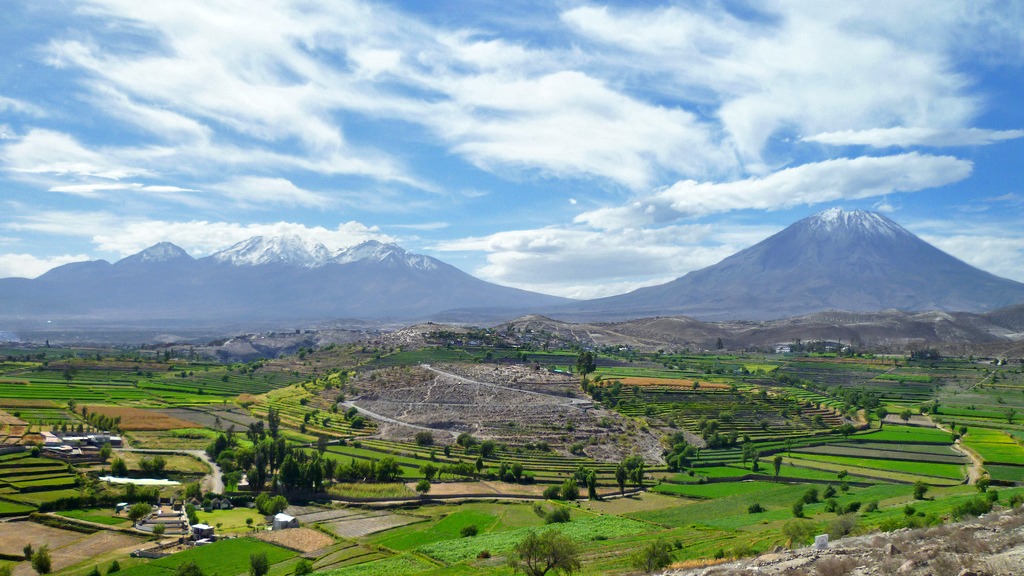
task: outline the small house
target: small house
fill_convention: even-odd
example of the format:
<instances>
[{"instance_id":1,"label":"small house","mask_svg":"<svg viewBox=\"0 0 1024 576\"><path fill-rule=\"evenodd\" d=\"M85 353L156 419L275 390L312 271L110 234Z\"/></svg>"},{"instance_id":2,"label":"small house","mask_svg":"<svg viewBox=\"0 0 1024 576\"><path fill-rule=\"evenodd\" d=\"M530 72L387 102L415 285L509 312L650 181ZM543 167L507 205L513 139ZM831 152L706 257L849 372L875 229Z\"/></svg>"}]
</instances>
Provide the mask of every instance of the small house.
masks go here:
<instances>
[{"instance_id":1,"label":"small house","mask_svg":"<svg viewBox=\"0 0 1024 576\"><path fill-rule=\"evenodd\" d=\"M193 524L192 527L192 532L193 536L196 540L207 538L212 538L214 535L214 528L208 525L204 524Z\"/></svg>"},{"instance_id":2,"label":"small house","mask_svg":"<svg viewBox=\"0 0 1024 576\"><path fill-rule=\"evenodd\" d=\"M225 497L226 498L221 499L219 509L224 510L229 510L233 509L233 505L230 499Z\"/></svg>"},{"instance_id":3,"label":"small house","mask_svg":"<svg viewBox=\"0 0 1024 576\"><path fill-rule=\"evenodd\" d=\"M291 528L299 528L299 523L297 519L284 513L279 513L273 517L273 530L281 530Z\"/></svg>"}]
</instances>

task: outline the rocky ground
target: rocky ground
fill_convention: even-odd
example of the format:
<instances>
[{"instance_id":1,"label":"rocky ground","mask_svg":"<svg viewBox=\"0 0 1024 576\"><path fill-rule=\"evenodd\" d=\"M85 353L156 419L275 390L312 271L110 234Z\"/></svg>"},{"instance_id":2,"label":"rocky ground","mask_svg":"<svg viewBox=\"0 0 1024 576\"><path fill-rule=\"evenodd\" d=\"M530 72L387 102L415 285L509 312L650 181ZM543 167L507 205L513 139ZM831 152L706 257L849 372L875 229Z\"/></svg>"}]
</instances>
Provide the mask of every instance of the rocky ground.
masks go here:
<instances>
[{"instance_id":1,"label":"rocky ground","mask_svg":"<svg viewBox=\"0 0 1024 576\"><path fill-rule=\"evenodd\" d=\"M660 462L662 449L658 439L629 419L595 405L579 391L579 384L574 378L523 365L463 364L447 364L442 366L390 368L360 374L351 384L359 391L347 403L384 418L379 435L394 439L407 439L425 428L448 432L451 438L434 435L439 442L451 442L458 433L468 432L479 438L517 445L545 440L554 450L564 452L574 445L581 447L586 454L600 461L616 461L638 452L650 463Z\"/></svg>"},{"instance_id":2,"label":"rocky ground","mask_svg":"<svg viewBox=\"0 0 1024 576\"><path fill-rule=\"evenodd\" d=\"M847 538L835 541L822 550L811 547L791 551L778 549L760 556L712 566L672 569L664 574L675 576L916 576L1008 576L1024 574L1024 509L994 511L982 517L959 523L919 529L905 529L889 533Z\"/></svg>"}]
</instances>

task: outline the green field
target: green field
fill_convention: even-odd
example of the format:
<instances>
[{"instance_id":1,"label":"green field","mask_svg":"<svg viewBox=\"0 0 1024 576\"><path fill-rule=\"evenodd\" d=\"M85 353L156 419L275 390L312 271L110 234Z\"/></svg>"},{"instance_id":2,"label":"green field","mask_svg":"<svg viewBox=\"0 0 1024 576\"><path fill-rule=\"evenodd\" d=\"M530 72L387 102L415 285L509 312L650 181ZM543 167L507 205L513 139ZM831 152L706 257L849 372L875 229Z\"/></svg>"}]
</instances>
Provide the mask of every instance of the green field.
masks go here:
<instances>
[{"instance_id":1,"label":"green field","mask_svg":"<svg viewBox=\"0 0 1024 576\"><path fill-rule=\"evenodd\" d=\"M123 576L173 576L176 567L186 562L195 561L205 574L235 575L249 571L249 556L256 553L265 553L270 564L276 564L294 557L296 553L281 547L247 538L226 539L209 545L198 547L122 570Z\"/></svg>"}]
</instances>

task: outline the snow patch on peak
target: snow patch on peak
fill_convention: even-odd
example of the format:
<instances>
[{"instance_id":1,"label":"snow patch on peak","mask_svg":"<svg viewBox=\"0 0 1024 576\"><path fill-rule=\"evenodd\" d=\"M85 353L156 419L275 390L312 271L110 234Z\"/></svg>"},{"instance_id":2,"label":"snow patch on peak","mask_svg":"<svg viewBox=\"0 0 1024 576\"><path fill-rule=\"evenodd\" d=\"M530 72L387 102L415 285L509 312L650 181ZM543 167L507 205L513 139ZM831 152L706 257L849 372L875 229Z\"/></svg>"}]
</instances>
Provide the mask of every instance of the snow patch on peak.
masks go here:
<instances>
[{"instance_id":1,"label":"snow patch on peak","mask_svg":"<svg viewBox=\"0 0 1024 576\"><path fill-rule=\"evenodd\" d=\"M437 268L436 262L431 258L427 256L410 253L394 243L384 243L374 240L370 240L357 245L340 250L330 261L334 263L343 264L360 261L368 261L393 264L402 264L412 269L425 270L433 270Z\"/></svg>"},{"instance_id":2,"label":"snow patch on peak","mask_svg":"<svg viewBox=\"0 0 1024 576\"><path fill-rule=\"evenodd\" d=\"M838 207L834 207L811 216L806 221L811 228L833 233L842 230L853 232L859 231L865 233L895 238L909 233L893 221L878 213L860 210L845 211Z\"/></svg>"},{"instance_id":3,"label":"snow patch on peak","mask_svg":"<svg viewBox=\"0 0 1024 576\"><path fill-rule=\"evenodd\" d=\"M257 236L238 243L225 250L215 253L212 257L215 261L241 266L251 266L274 263L282 263L311 268L322 266L330 260L331 252L320 243L295 235L270 236Z\"/></svg>"},{"instance_id":4,"label":"snow patch on peak","mask_svg":"<svg viewBox=\"0 0 1024 576\"><path fill-rule=\"evenodd\" d=\"M167 262L180 259L192 259L192 257L183 249L169 242L160 242L138 253L123 259L118 263L156 263Z\"/></svg>"}]
</instances>

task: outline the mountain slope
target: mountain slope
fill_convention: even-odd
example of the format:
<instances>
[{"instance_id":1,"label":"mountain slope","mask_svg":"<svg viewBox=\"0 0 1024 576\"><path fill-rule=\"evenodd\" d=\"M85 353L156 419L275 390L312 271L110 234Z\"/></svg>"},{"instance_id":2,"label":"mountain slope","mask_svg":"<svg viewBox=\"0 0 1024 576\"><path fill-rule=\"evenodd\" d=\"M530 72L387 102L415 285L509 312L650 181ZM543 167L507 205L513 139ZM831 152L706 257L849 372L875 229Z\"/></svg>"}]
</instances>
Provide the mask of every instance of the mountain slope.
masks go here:
<instances>
[{"instance_id":1,"label":"mountain slope","mask_svg":"<svg viewBox=\"0 0 1024 576\"><path fill-rule=\"evenodd\" d=\"M438 260L408 252L396 245L368 242L334 254L321 244L307 242L297 237L254 237L207 258L194 259L174 244L162 243L113 264L102 261L69 264L55 269L34 280L0 279L0 321L61 319L65 321L146 324L166 322L178 325L244 324L301 321L326 321L343 318L401 321L427 319L452 308L500 311L508 316L565 303L564 299L487 283Z\"/></svg>"},{"instance_id":2,"label":"mountain slope","mask_svg":"<svg viewBox=\"0 0 1024 576\"><path fill-rule=\"evenodd\" d=\"M908 311L937 310L982 312L1024 301L1024 284L998 277L971 266L931 246L891 220L877 213L831 209L800 221L757 244L704 269L698 270L665 284L546 312L561 317L615 318L683 314L702 319L768 319L794 316L824 310L873 311L891 309Z\"/></svg>"}]
</instances>

